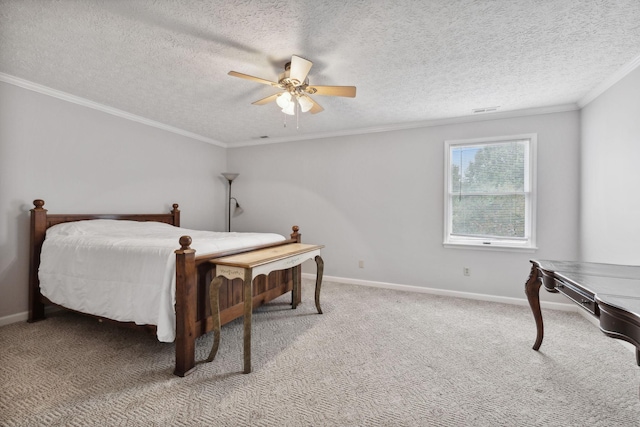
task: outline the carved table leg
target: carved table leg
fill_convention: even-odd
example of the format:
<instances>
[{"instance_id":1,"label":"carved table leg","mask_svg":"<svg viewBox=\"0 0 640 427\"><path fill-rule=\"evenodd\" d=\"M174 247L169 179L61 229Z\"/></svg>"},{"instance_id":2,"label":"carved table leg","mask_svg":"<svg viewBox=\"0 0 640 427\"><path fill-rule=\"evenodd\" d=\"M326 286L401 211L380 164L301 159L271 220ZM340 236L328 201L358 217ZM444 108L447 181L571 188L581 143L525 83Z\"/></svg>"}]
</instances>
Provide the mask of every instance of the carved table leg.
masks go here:
<instances>
[{"instance_id":1,"label":"carved table leg","mask_svg":"<svg viewBox=\"0 0 640 427\"><path fill-rule=\"evenodd\" d=\"M209 362L213 361L218 351L220 340L220 321L219 298L219 291L220 287L223 282L223 276L218 276L211 281L210 288L210 304L213 323L214 342L210 353L206 361Z\"/></svg>"},{"instance_id":2,"label":"carved table leg","mask_svg":"<svg viewBox=\"0 0 640 427\"><path fill-rule=\"evenodd\" d=\"M247 374L251 372L251 338L252 316L252 274L251 270L245 270L243 285L244 311L244 369L243 373Z\"/></svg>"},{"instance_id":3,"label":"carved table leg","mask_svg":"<svg viewBox=\"0 0 640 427\"><path fill-rule=\"evenodd\" d=\"M534 263L529 278L525 285L525 292L535 319L537 330L537 337L533 347L534 350L538 350L543 340L543 322L539 297L539 292L542 282L541 283L542 278L538 274L538 268Z\"/></svg>"},{"instance_id":4,"label":"carved table leg","mask_svg":"<svg viewBox=\"0 0 640 427\"><path fill-rule=\"evenodd\" d=\"M318 313L321 314L323 313L320 304L320 294L323 275L324 263L322 258L319 255L315 257L315 260L317 267L316 283L315 290L315 303Z\"/></svg>"},{"instance_id":5,"label":"carved table leg","mask_svg":"<svg viewBox=\"0 0 640 427\"><path fill-rule=\"evenodd\" d=\"M301 292L300 273L301 266L300 265L293 267L293 276L292 299L292 309L296 309L299 301Z\"/></svg>"}]
</instances>

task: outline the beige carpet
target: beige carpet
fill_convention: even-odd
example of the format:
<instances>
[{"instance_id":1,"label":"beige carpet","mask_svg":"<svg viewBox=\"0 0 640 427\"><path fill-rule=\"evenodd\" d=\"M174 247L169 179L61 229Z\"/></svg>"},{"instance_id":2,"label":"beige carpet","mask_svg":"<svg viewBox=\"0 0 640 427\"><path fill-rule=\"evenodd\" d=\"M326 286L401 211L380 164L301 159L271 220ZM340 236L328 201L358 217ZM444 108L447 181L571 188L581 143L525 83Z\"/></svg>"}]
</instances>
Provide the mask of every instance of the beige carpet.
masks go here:
<instances>
[{"instance_id":1,"label":"beige carpet","mask_svg":"<svg viewBox=\"0 0 640 427\"><path fill-rule=\"evenodd\" d=\"M173 376L173 344L158 343L151 335L99 323L78 315L60 312L37 324L18 323L0 328L0 426L62 425L67 426L241 426L640 426L640 370L632 353L605 335L578 314L545 310L546 336L540 353L530 349L536 334L530 308L325 282L322 296L323 316L315 313L310 283L304 283L303 304L294 311L287 306L288 294L254 313L253 374L242 375L241 320L223 327L221 347L215 362L199 365L195 373L183 379ZM198 341L197 360L205 359L212 339L209 334Z\"/></svg>"}]
</instances>

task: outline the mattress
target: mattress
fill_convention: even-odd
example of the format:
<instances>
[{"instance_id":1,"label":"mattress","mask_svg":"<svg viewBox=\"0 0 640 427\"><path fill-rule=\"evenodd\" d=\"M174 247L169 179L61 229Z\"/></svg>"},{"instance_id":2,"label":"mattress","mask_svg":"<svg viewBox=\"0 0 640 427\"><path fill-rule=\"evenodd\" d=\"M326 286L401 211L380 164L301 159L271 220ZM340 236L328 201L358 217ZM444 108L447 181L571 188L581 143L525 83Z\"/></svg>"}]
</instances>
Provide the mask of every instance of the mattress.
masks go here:
<instances>
[{"instance_id":1,"label":"mattress","mask_svg":"<svg viewBox=\"0 0 640 427\"><path fill-rule=\"evenodd\" d=\"M157 340L171 343L175 338L175 250L179 248L178 239L184 235L192 236L191 248L196 250L196 255L203 255L273 243L285 240L285 236L269 233L213 232L187 229L156 222L144 222L101 219L63 223L48 228L42 249L39 276L41 293L52 302L80 312L125 322L134 322L140 325L157 325Z\"/></svg>"}]
</instances>

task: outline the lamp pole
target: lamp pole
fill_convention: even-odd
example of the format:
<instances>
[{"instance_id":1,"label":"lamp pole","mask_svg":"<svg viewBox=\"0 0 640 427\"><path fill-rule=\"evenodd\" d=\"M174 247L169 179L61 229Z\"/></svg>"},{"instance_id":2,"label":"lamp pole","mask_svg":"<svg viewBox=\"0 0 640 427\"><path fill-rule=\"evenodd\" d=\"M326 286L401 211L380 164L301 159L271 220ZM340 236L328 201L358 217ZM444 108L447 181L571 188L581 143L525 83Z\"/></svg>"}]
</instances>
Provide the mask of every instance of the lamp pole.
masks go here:
<instances>
[{"instance_id":1,"label":"lamp pole","mask_svg":"<svg viewBox=\"0 0 640 427\"><path fill-rule=\"evenodd\" d=\"M227 231L230 232L231 216L231 200L236 198L232 198L231 193L231 188L233 180L240 174L236 173L232 173L226 172L221 174L227 180L229 184L228 205L228 224ZM237 204L237 199L236 202Z\"/></svg>"},{"instance_id":2,"label":"lamp pole","mask_svg":"<svg viewBox=\"0 0 640 427\"><path fill-rule=\"evenodd\" d=\"M228 224L227 231L230 232L231 222L231 198L232 200L231 193L231 188L232 182L233 181L229 180L229 190L228 209Z\"/></svg>"}]
</instances>

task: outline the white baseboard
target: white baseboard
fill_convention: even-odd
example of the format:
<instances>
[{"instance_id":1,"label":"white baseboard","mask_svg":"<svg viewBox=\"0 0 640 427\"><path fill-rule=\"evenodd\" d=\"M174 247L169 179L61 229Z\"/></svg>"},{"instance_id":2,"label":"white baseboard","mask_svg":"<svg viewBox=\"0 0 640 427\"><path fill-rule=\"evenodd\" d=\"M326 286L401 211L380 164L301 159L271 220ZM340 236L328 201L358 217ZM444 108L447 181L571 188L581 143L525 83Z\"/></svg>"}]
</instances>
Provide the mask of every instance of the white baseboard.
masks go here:
<instances>
[{"instance_id":1,"label":"white baseboard","mask_svg":"<svg viewBox=\"0 0 640 427\"><path fill-rule=\"evenodd\" d=\"M27 321L28 317L28 312L23 312L15 314L7 316L1 317L0 318L0 327L3 326L14 323L23 321Z\"/></svg>"},{"instance_id":2,"label":"white baseboard","mask_svg":"<svg viewBox=\"0 0 640 427\"><path fill-rule=\"evenodd\" d=\"M422 293L486 301L528 306L529 304L527 300L523 298L502 297L493 295L455 291L440 289L390 283L337 277L324 275L323 280L334 282L364 286L397 290L402 291ZM541 301L540 303L542 308L574 312L581 310L573 304ZM311 273L303 273L302 276L307 279L315 280L315 274Z\"/></svg>"},{"instance_id":3,"label":"white baseboard","mask_svg":"<svg viewBox=\"0 0 640 427\"><path fill-rule=\"evenodd\" d=\"M26 322L28 319L28 311L23 312L7 316L0 317L0 327L10 324L20 322ZM61 307L54 306L45 306L45 316L52 313L63 309L59 308Z\"/></svg>"}]
</instances>

